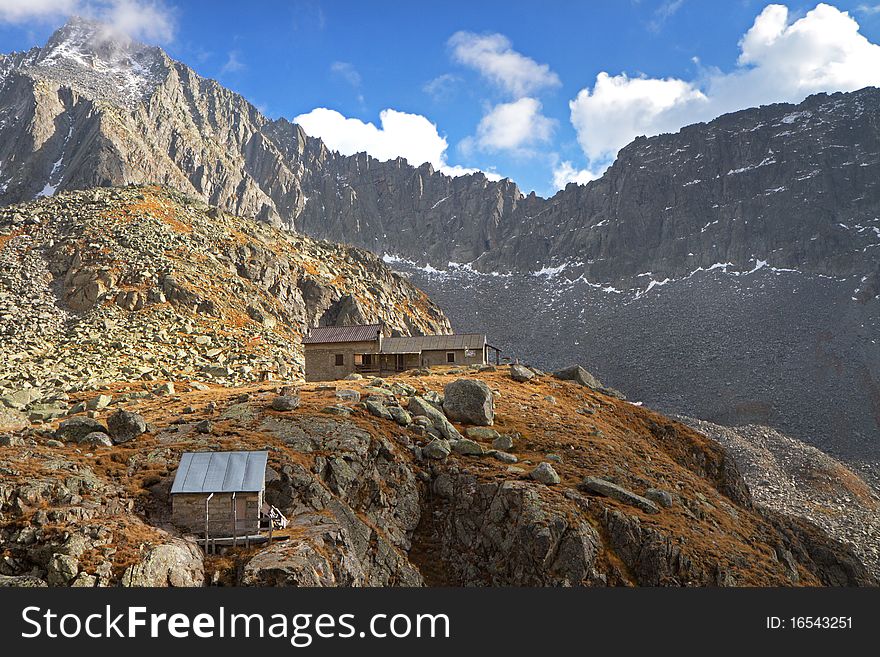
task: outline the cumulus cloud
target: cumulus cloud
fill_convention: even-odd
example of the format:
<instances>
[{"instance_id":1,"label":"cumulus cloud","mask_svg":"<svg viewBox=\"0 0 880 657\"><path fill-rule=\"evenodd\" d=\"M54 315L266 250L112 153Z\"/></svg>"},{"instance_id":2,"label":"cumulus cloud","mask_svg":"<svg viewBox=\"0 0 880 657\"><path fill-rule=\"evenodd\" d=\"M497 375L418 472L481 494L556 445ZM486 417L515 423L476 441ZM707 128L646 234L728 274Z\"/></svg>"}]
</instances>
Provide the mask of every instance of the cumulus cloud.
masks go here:
<instances>
[{"instance_id":1,"label":"cumulus cloud","mask_svg":"<svg viewBox=\"0 0 880 657\"><path fill-rule=\"evenodd\" d=\"M553 185L556 190L563 189L567 184L572 183L583 185L598 178L600 174L588 169L578 169L569 161L563 161L553 168Z\"/></svg>"},{"instance_id":2,"label":"cumulus cloud","mask_svg":"<svg viewBox=\"0 0 880 657\"><path fill-rule=\"evenodd\" d=\"M451 36L448 42L454 61L474 69L493 83L516 98L533 94L538 90L550 87L558 87L561 83L559 77L545 64L539 64L534 60L514 50L509 39L501 34L485 34L481 35L460 30Z\"/></svg>"},{"instance_id":3,"label":"cumulus cloud","mask_svg":"<svg viewBox=\"0 0 880 657\"><path fill-rule=\"evenodd\" d=\"M675 79L630 78L625 74L611 76L604 72L598 75L592 90L582 89L570 104L572 122L577 132L579 143L590 160L599 160L615 154L617 150L639 134L656 134L680 128L688 116L700 113L708 104L706 96L691 83Z\"/></svg>"},{"instance_id":4,"label":"cumulus cloud","mask_svg":"<svg viewBox=\"0 0 880 657\"><path fill-rule=\"evenodd\" d=\"M542 105L536 98L524 97L515 101L496 105L481 119L476 132L476 143L479 148L490 151L505 150L516 151L548 141L552 136L556 121L541 115Z\"/></svg>"},{"instance_id":5,"label":"cumulus cloud","mask_svg":"<svg viewBox=\"0 0 880 657\"><path fill-rule=\"evenodd\" d=\"M458 176L476 172L478 170L448 165L446 161L447 140L438 133L437 126L422 115L407 113L385 108L380 114L380 126L354 118L348 118L337 111L325 108L317 108L309 112L298 116L294 119L309 135L321 138L329 148L346 155L364 152L379 160L384 161L402 157L415 166L428 162L447 175ZM493 174L485 175L497 178Z\"/></svg>"},{"instance_id":6,"label":"cumulus cloud","mask_svg":"<svg viewBox=\"0 0 880 657\"><path fill-rule=\"evenodd\" d=\"M160 0L0 0L0 23L24 24L32 22L52 22L76 15L102 21L112 28L134 38L166 43L173 40L176 27L175 13Z\"/></svg>"},{"instance_id":7,"label":"cumulus cloud","mask_svg":"<svg viewBox=\"0 0 880 657\"><path fill-rule=\"evenodd\" d=\"M773 102L798 102L811 93L822 91L850 91L871 85L880 85L880 46L872 43L859 33L859 24L847 13L827 4L821 4L794 21L786 6L773 4L766 7L756 18L752 26L739 42L740 53L733 71L703 71L699 79L689 81L673 78L660 79L600 73L591 89L584 89L570 102L571 120L585 154L593 162L608 161L621 147L640 134L653 135L676 130L689 123L708 120L726 112Z\"/></svg>"}]
</instances>

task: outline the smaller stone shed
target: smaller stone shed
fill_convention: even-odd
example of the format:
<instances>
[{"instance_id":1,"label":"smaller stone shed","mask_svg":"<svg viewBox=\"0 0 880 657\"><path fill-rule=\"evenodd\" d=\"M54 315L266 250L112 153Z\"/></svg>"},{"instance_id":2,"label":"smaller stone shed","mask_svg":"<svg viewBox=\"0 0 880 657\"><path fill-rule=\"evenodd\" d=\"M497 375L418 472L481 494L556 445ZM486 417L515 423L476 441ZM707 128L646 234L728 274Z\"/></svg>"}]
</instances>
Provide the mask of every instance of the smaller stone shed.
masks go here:
<instances>
[{"instance_id":1,"label":"smaller stone shed","mask_svg":"<svg viewBox=\"0 0 880 657\"><path fill-rule=\"evenodd\" d=\"M259 532L265 492L265 483L268 451L242 451L238 452L187 452L182 455L171 491L172 505L172 520L175 525L198 534L214 537L230 537L251 535Z\"/></svg>"}]
</instances>

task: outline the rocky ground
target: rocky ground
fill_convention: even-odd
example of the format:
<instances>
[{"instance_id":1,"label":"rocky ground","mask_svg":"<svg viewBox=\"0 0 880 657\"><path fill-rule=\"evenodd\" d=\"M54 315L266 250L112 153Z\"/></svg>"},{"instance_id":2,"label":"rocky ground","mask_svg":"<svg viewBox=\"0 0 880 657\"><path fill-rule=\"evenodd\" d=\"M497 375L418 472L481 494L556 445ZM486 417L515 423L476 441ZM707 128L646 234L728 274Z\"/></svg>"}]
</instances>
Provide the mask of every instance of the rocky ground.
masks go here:
<instances>
[{"instance_id":1,"label":"rocky ground","mask_svg":"<svg viewBox=\"0 0 880 657\"><path fill-rule=\"evenodd\" d=\"M875 577L880 576L880 497L877 490L846 466L813 447L768 427L753 425L727 427L689 418L680 418L683 422L723 445L732 455L749 487L757 504L785 514L807 518L838 540L850 544Z\"/></svg>"},{"instance_id":2,"label":"rocky ground","mask_svg":"<svg viewBox=\"0 0 880 657\"><path fill-rule=\"evenodd\" d=\"M307 327L320 323L381 321L404 334L448 332L450 326L440 310L420 291L364 251L312 240L233 216L161 187L131 187L69 193L0 210L0 408L0 414L22 422L60 417L70 411L69 394L111 382L175 378L195 382L216 382L228 385L301 375L303 362L299 339Z\"/></svg>"},{"instance_id":3,"label":"rocky ground","mask_svg":"<svg viewBox=\"0 0 880 657\"><path fill-rule=\"evenodd\" d=\"M410 585L843 585L876 583L850 549L807 522L756 506L732 460L718 444L679 423L584 384L592 380L575 369L565 381L524 368L420 370L384 380L355 380L325 384L264 383L194 386L185 381L117 383L95 390L70 393L70 402L84 407L68 417L8 432L0 440L0 542L2 583L20 585ZM170 523L169 491L181 451L267 449L271 455L266 497L292 520L273 545L206 556Z\"/></svg>"}]
</instances>

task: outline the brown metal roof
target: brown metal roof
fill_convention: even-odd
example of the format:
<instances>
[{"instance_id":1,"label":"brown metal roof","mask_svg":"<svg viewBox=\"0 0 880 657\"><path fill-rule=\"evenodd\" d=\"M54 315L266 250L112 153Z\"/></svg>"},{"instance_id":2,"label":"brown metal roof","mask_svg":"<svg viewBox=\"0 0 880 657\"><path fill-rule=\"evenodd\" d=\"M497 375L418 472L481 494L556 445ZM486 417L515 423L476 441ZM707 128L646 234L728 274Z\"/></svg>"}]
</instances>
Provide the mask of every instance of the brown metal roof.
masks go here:
<instances>
[{"instance_id":1,"label":"brown metal roof","mask_svg":"<svg viewBox=\"0 0 880 657\"><path fill-rule=\"evenodd\" d=\"M377 324L370 325L337 326L319 327L315 327L311 329L308 335L303 338L303 344L337 343L342 342L353 342L372 341L377 339L381 329L381 325Z\"/></svg>"},{"instance_id":2,"label":"brown metal roof","mask_svg":"<svg viewBox=\"0 0 880 657\"><path fill-rule=\"evenodd\" d=\"M405 337L398 337L384 338L382 342L381 353L391 354L412 353L420 353L424 351L439 350L482 349L486 343L486 336L482 334L459 334L455 335L436 335Z\"/></svg>"}]
</instances>

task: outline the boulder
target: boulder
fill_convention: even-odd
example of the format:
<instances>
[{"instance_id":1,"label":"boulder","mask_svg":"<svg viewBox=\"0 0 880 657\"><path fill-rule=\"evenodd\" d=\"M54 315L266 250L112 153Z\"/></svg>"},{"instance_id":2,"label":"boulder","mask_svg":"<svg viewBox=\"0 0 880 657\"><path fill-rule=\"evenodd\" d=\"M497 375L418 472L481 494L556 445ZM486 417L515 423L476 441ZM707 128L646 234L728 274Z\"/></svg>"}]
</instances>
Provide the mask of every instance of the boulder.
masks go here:
<instances>
[{"instance_id":1,"label":"boulder","mask_svg":"<svg viewBox=\"0 0 880 657\"><path fill-rule=\"evenodd\" d=\"M494 429L480 426L474 426L466 428L466 433L469 438L480 441L489 442L497 440L501 435Z\"/></svg>"},{"instance_id":2,"label":"boulder","mask_svg":"<svg viewBox=\"0 0 880 657\"><path fill-rule=\"evenodd\" d=\"M561 479L553 467L548 462L543 462L533 469L529 476L532 479L546 485L555 485L560 483Z\"/></svg>"},{"instance_id":3,"label":"boulder","mask_svg":"<svg viewBox=\"0 0 880 657\"><path fill-rule=\"evenodd\" d=\"M456 441L453 445L453 451L462 455L470 455L481 456L485 454L483 447L478 443L472 440L466 438Z\"/></svg>"},{"instance_id":4,"label":"boulder","mask_svg":"<svg viewBox=\"0 0 880 657\"><path fill-rule=\"evenodd\" d=\"M451 449L449 441L442 439L434 439L422 448L422 453L425 457L438 460L447 458L451 452Z\"/></svg>"},{"instance_id":5,"label":"boulder","mask_svg":"<svg viewBox=\"0 0 880 657\"><path fill-rule=\"evenodd\" d=\"M494 419L494 400L492 392L486 384L481 381L470 379L460 379L445 385L444 393L443 409L449 419L455 422L485 426L492 426Z\"/></svg>"},{"instance_id":6,"label":"boulder","mask_svg":"<svg viewBox=\"0 0 880 657\"><path fill-rule=\"evenodd\" d=\"M573 381L583 386L598 389L603 387L600 381L584 368L579 365L576 365L560 370L554 373L554 377L562 380Z\"/></svg>"},{"instance_id":7,"label":"boulder","mask_svg":"<svg viewBox=\"0 0 880 657\"><path fill-rule=\"evenodd\" d=\"M204 570L202 552L195 543L179 539L175 539L168 543L150 547L139 562L128 567L123 574L121 582L124 587L199 587L204 585Z\"/></svg>"},{"instance_id":8,"label":"boulder","mask_svg":"<svg viewBox=\"0 0 880 657\"><path fill-rule=\"evenodd\" d=\"M346 389L335 392L335 396L340 400L350 402L359 402L361 398L360 392L357 391L357 390Z\"/></svg>"},{"instance_id":9,"label":"boulder","mask_svg":"<svg viewBox=\"0 0 880 657\"><path fill-rule=\"evenodd\" d=\"M89 434L95 432L101 432L106 433L107 429L98 420L84 416L75 416L61 422L58 428L55 432L55 437L63 441L77 441Z\"/></svg>"},{"instance_id":10,"label":"boulder","mask_svg":"<svg viewBox=\"0 0 880 657\"><path fill-rule=\"evenodd\" d=\"M104 394L101 394L86 401L85 408L88 410L100 410L109 406L112 401L112 396Z\"/></svg>"},{"instance_id":11,"label":"boulder","mask_svg":"<svg viewBox=\"0 0 880 657\"><path fill-rule=\"evenodd\" d=\"M518 462L518 458L514 455L501 450L493 449L487 453L501 462L510 464Z\"/></svg>"},{"instance_id":12,"label":"boulder","mask_svg":"<svg viewBox=\"0 0 880 657\"><path fill-rule=\"evenodd\" d=\"M580 485L582 489L608 497L629 505L638 508L647 513L655 514L659 512L659 507L652 501L609 481L595 477L588 477L584 478Z\"/></svg>"},{"instance_id":13,"label":"boulder","mask_svg":"<svg viewBox=\"0 0 880 657\"><path fill-rule=\"evenodd\" d=\"M11 435L0 435L0 447L22 447L25 443L23 439L19 437Z\"/></svg>"},{"instance_id":14,"label":"boulder","mask_svg":"<svg viewBox=\"0 0 880 657\"><path fill-rule=\"evenodd\" d=\"M408 405L408 411L414 416L425 416L446 440L460 440L462 436L455 427L451 424L443 413L437 409L434 405L424 398L419 396L414 396L410 398Z\"/></svg>"},{"instance_id":15,"label":"boulder","mask_svg":"<svg viewBox=\"0 0 880 657\"><path fill-rule=\"evenodd\" d=\"M79 567L78 560L74 557L64 554L54 554L48 563L47 572L47 581L50 586L65 586L76 577L79 571Z\"/></svg>"},{"instance_id":16,"label":"boulder","mask_svg":"<svg viewBox=\"0 0 880 657\"><path fill-rule=\"evenodd\" d=\"M513 380L519 382L526 382L532 380L536 375L528 368L522 365L516 364L510 364L510 375Z\"/></svg>"},{"instance_id":17,"label":"boulder","mask_svg":"<svg viewBox=\"0 0 880 657\"><path fill-rule=\"evenodd\" d=\"M92 447L97 446L102 446L111 447L113 444L109 436L103 431L94 431L84 436L77 441L79 444Z\"/></svg>"},{"instance_id":18,"label":"boulder","mask_svg":"<svg viewBox=\"0 0 880 657\"><path fill-rule=\"evenodd\" d=\"M505 434L503 435L499 435L492 443L492 447L497 450L506 451L513 449L514 444L513 437L509 435Z\"/></svg>"},{"instance_id":19,"label":"boulder","mask_svg":"<svg viewBox=\"0 0 880 657\"><path fill-rule=\"evenodd\" d=\"M107 418L107 430L114 444L121 444L136 438L146 432L147 428L147 424L145 418L141 415L134 412L123 410L118 410Z\"/></svg>"},{"instance_id":20,"label":"boulder","mask_svg":"<svg viewBox=\"0 0 880 657\"><path fill-rule=\"evenodd\" d=\"M393 420L393 417L385 405L380 402L369 400L364 403L365 407L369 413L377 417L388 420Z\"/></svg>"},{"instance_id":21,"label":"boulder","mask_svg":"<svg viewBox=\"0 0 880 657\"><path fill-rule=\"evenodd\" d=\"M406 427L412 423L412 418L409 412L399 406L388 406L388 411L391 415L393 419L398 425Z\"/></svg>"},{"instance_id":22,"label":"boulder","mask_svg":"<svg viewBox=\"0 0 880 657\"><path fill-rule=\"evenodd\" d=\"M273 399L271 403L271 408L274 410L283 412L297 409L300 405L301 399L299 395L281 395Z\"/></svg>"},{"instance_id":23,"label":"boulder","mask_svg":"<svg viewBox=\"0 0 880 657\"><path fill-rule=\"evenodd\" d=\"M0 397L0 404L16 410L22 410L40 398L42 394L41 391L35 388L25 388Z\"/></svg>"}]
</instances>

